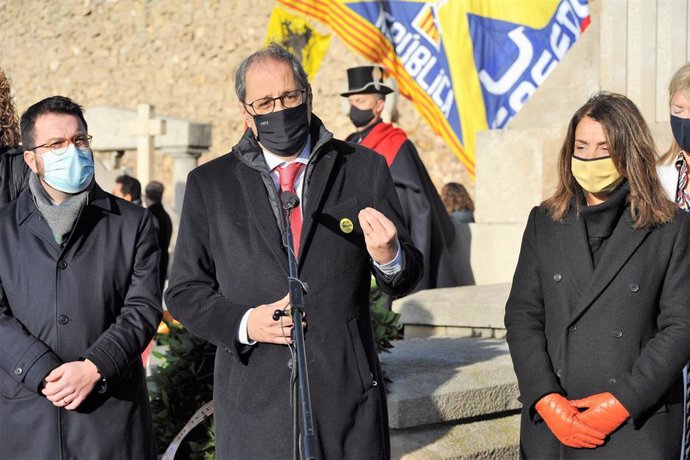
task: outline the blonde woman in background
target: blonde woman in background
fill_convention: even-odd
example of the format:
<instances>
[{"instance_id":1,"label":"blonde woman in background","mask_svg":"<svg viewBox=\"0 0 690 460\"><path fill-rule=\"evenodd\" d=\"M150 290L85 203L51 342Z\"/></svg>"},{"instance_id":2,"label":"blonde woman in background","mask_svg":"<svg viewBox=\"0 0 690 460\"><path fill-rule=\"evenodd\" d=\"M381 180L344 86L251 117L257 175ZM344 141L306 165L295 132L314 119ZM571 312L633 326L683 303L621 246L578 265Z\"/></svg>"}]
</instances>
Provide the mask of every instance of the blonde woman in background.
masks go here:
<instances>
[{"instance_id":1,"label":"blonde woman in background","mask_svg":"<svg viewBox=\"0 0 690 460\"><path fill-rule=\"evenodd\" d=\"M690 212L690 191L688 187L688 162L690 158L690 110L690 62L686 64L676 71L669 85L670 113L670 120L673 136L671 145L658 161L657 171L665 191L669 198L675 202L677 206L686 212ZM684 375L686 390L684 404L686 411L684 421L683 452L681 458L690 459L690 433L689 424L690 411L688 407L688 367L685 368Z\"/></svg>"}]
</instances>

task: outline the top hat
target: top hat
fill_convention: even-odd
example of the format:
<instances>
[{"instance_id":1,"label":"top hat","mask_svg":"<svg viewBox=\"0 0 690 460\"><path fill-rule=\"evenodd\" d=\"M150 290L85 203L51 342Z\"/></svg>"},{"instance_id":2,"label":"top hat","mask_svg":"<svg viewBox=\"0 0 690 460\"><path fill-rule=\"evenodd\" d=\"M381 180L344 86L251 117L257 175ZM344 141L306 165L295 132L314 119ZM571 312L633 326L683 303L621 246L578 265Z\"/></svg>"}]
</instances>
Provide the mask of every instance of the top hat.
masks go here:
<instances>
[{"instance_id":1,"label":"top hat","mask_svg":"<svg viewBox=\"0 0 690 460\"><path fill-rule=\"evenodd\" d=\"M383 84L383 68L380 66L361 66L347 69L348 81L348 91L341 93L341 96L346 97L355 94L380 94L385 95L393 92L393 89Z\"/></svg>"}]
</instances>

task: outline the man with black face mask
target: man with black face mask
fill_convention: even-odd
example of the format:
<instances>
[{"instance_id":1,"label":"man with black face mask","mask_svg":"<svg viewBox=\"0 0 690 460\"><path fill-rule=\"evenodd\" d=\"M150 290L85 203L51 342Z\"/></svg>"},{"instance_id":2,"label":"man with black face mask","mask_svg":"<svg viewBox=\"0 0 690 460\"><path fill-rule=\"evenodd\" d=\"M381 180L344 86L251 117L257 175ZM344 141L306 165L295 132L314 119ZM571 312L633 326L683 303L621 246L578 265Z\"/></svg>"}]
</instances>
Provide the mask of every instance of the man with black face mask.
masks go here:
<instances>
[{"instance_id":1,"label":"man with black face mask","mask_svg":"<svg viewBox=\"0 0 690 460\"><path fill-rule=\"evenodd\" d=\"M391 457L383 380L372 331L368 300L371 273L385 293L401 296L412 290L422 274L422 261L405 228L397 195L383 158L362 147L334 139L312 111L312 90L300 62L291 54L274 43L244 59L236 72L235 85L239 108L248 127L239 143L227 154L192 171L188 179L174 260L165 297L169 311L193 333L219 346L215 362L214 391L216 455L220 459L243 458L284 459L293 456L291 389L291 317L274 315L275 310L289 310L287 253L282 241L284 233L280 190L289 190L300 198L300 206L292 211L291 225L298 259L300 280L305 284L306 346L318 458L385 459Z\"/></svg>"},{"instance_id":2,"label":"man with black face mask","mask_svg":"<svg viewBox=\"0 0 690 460\"><path fill-rule=\"evenodd\" d=\"M422 252L424 260L424 275L414 290L459 286L462 280L454 273L453 265L449 260L449 248L454 238L454 227L432 181L413 144L402 129L383 122L381 116L385 106L385 96L394 90L383 83L383 69L379 66L362 66L347 69L349 90L340 95L347 98L350 105L349 118L357 130L345 139L369 148L384 156L389 167L403 211L405 222L415 246Z\"/></svg>"}]
</instances>

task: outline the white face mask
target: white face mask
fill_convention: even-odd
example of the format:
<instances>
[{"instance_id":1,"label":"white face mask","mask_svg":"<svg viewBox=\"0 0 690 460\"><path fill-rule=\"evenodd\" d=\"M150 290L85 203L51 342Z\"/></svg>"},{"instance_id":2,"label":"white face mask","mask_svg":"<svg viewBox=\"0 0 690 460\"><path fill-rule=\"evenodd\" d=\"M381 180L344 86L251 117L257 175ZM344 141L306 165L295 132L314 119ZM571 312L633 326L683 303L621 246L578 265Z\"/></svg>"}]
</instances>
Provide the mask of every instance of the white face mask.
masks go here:
<instances>
[{"instance_id":1,"label":"white face mask","mask_svg":"<svg viewBox=\"0 0 690 460\"><path fill-rule=\"evenodd\" d=\"M42 153L44 166L44 175L43 180L54 189L71 194L80 192L87 188L91 181L94 175L94 166L93 157L90 149L77 149L74 144L70 144L67 150L62 154L58 155L49 151Z\"/></svg>"},{"instance_id":2,"label":"white face mask","mask_svg":"<svg viewBox=\"0 0 690 460\"><path fill-rule=\"evenodd\" d=\"M573 156L571 162L571 170L578 184L586 191L593 194L608 193L614 190L621 182L623 178L618 171L610 156L602 157L589 160L584 159Z\"/></svg>"}]
</instances>

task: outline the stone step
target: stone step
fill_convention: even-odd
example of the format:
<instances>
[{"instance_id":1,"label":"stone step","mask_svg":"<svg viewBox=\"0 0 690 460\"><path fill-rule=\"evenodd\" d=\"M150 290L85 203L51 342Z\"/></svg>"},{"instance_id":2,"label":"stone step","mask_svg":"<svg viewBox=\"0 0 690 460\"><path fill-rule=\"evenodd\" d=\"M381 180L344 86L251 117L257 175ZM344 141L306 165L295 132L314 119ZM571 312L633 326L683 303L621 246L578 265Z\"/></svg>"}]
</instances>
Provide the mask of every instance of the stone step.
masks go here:
<instances>
[{"instance_id":1,"label":"stone step","mask_svg":"<svg viewBox=\"0 0 690 460\"><path fill-rule=\"evenodd\" d=\"M387 384L389 416L389 426L394 429L400 429L480 417L485 418L519 409L517 382L505 339L431 337L426 339L395 340L392 352L380 354L386 377L392 381Z\"/></svg>"},{"instance_id":2,"label":"stone step","mask_svg":"<svg viewBox=\"0 0 690 460\"><path fill-rule=\"evenodd\" d=\"M410 460L507 460L519 459L519 414L509 416L463 424L445 425L440 425L391 431L391 453L393 459Z\"/></svg>"},{"instance_id":3,"label":"stone step","mask_svg":"<svg viewBox=\"0 0 690 460\"><path fill-rule=\"evenodd\" d=\"M510 283L459 287L427 290L421 291L397 300L393 302L392 309L401 315L400 321L405 327L405 337L410 338L437 335L447 335L471 337L485 337L502 338L505 334L504 318L505 308L511 285Z\"/></svg>"}]
</instances>

